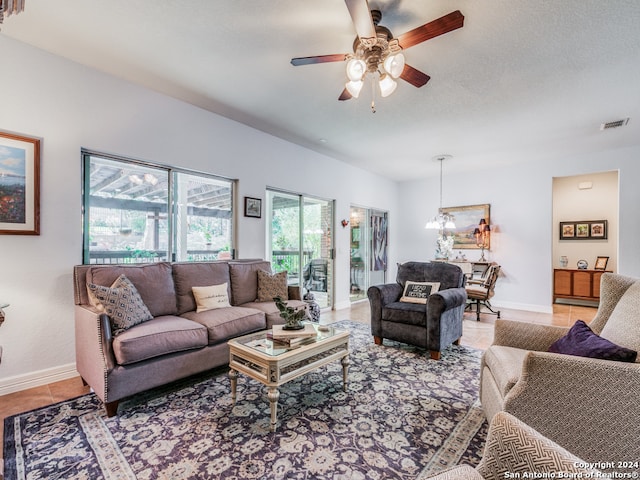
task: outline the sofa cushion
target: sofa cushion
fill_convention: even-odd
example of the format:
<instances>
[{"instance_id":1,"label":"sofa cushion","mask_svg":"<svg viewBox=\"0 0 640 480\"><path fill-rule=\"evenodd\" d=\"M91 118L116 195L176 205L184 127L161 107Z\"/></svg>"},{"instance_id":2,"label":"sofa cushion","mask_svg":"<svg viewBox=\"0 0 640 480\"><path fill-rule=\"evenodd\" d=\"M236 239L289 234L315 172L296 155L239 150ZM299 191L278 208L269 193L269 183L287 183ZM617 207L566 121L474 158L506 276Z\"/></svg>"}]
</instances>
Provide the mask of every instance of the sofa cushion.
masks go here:
<instances>
[{"instance_id":1,"label":"sofa cushion","mask_svg":"<svg viewBox=\"0 0 640 480\"><path fill-rule=\"evenodd\" d=\"M274 325L284 324L285 320L281 317L278 309L274 301L270 302L249 302L242 305L242 307L256 309L262 311L266 316L266 328L269 329ZM309 313L308 306L306 302L298 300L287 300L287 306L295 308L304 308L307 310L307 314Z\"/></svg>"},{"instance_id":2,"label":"sofa cushion","mask_svg":"<svg viewBox=\"0 0 640 480\"><path fill-rule=\"evenodd\" d=\"M230 284L229 266L227 262L187 262L173 264L173 278L175 286L177 301L177 312L179 316L187 312L197 310L196 302L192 290L193 286L202 286L219 285L225 283Z\"/></svg>"},{"instance_id":3,"label":"sofa cushion","mask_svg":"<svg viewBox=\"0 0 640 480\"><path fill-rule=\"evenodd\" d=\"M124 275L120 275L110 287L92 284L87 285L89 296L98 310L103 311L109 316L113 335L116 336L128 329L138 324L153 318L143 301L135 287Z\"/></svg>"},{"instance_id":4,"label":"sofa cushion","mask_svg":"<svg viewBox=\"0 0 640 480\"><path fill-rule=\"evenodd\" d=\"M548 350L549 352L608 360L631 362L635 361L637 356L637 352L620 346L610 341L595 334L584 321L578 320L565 335L552 344Z\"/></svg>"},{"instance_id":5,"label":"sofa cushion","mask_svg":"<svg viewBox=\"0 0 640 480\"><path fill-rule=\"evenodd\" d=\"M205 347L207 343L207 330L202 325L184 318L173 316L160 316L131 328L114 338L113 343L114 354L118 364L125 365L172 353Z\"/></svg>"},{"instance_id":6,"label":"sofa cushion","mask_svg":"<svg viewBox=\"0 0 640 480\"><path fill-rule=\"evenodd\" d=\"M101 265L93 266L87 270L86 279L87 283L105 286L110 286L123 273L135 286L145 304L153 316L172 315L177 313L176 300L176 294L173 281L171 264L164 262L159 263L136 265Z\"/></svg>"},{"instance_id":7,"label":"sofa cushion","mask_svg":"<svg viewBox=\"0 0 640 480\"><path fill-rule=\"evenodd\" d=\"M391 321L404 324L426 327L426 305L422 304L402 302L390 302L382 308L381 316L383 321Z\"/></svg>"},{"instance_id":8,"label":"sofa cushion","mask_svg":"<svg viewBox=\"0 0 640 480\"><path fill-rule=\"evenodd\" d=\"M232 307L212 310L199 313L195 312L186 312L183 317L198 323L206 327L208 336L208 344L215 344L224 342L232 338L266 328L266 322L264 313L255 309L240 307Z\"/></svg>"},{"instance_id":9,"label":"sofa cushion","mask_svg":"<svg viewBox=\"0 0 640 480\"><path fill-rule=\"evenodd\" d=\"M195 298L197 307L196 310L197 313L213 309L230 307L228 295L228 283L224 283L220 285L203 286L203 287L196 286L192 287L193 294Z\"/></svg>"},{"instance_id":10,"label":"sofa cushion","mask_svg":"<svg viewBox=\"0 0 640 480\"><path fill-rule=\"evenodd\" d=\"M263 270L258 270L257 273L258 282L257 299L258 302L272 302L275 297L279 297L284 301L288 300L287 273L286 271L280 272L273 274Z\"/></svg>"},{"instance_id":11,"label":"sofa cushion","mask_svg":"<svg viewBox=\"0 0 640 480\"><path fill-rule=\"evenodd\" d=\"M616 344L640 353L640 280L631 285L621 297L602 330L600 336ZM640 355L636 357L636 362L640 362Z\"/></svg>"},{"instance_id":12,"label":"sofa cushion","mask_svg":"<svg viewBox=\"0 0 640 480\"><path fill-rule=\"evenodd\" d=\"M243 262L229 262L229 270L231 281L231 305L241 305L249 302L253 302L257 299L258 283L257 271L262 270L271 273L271 267L269 262L260 260L261 261Z\"/></svg>"},{"instance_id":13,"label":"sofa cushion","mask_svg":"<svg viewBox=\"0 0 640 480\"><path fill-rule=\"evenodd\" d=\"M528 350L504 346L494 345L487 349L484 355L484 362L488 367L503 398L507 394L519 379L522 371L523 362Z\"/></svg>"}]
</instances>

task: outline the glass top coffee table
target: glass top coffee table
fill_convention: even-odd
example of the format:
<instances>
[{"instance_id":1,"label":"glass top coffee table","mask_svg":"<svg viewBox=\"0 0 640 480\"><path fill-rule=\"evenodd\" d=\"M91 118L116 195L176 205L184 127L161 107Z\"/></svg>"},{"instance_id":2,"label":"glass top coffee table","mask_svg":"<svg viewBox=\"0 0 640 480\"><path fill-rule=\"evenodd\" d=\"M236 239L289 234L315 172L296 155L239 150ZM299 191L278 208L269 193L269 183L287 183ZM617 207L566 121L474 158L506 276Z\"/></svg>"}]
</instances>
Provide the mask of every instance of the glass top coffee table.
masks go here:
<instances>
[{"instance_id":1,"label":"glass top coffee table","mask_svg":"<svg viewBox=\"0 0 640 480\"><path fill-rule=\"evenodd\" d=\"M313 324L317 335L288 345L268 338L268 330L232 339L228 343L230 349L229 376L231 384L232 401L236 402L237 377L240 372L264 384L267 388L271 416L270 431L275 432L277 421L277 404L280 394L277 387L287 382L329 363L340 359L343 367L343 389L347 391L349 358L349 332L329 326L326 331L320 330L318 325Z\"/></svg>"}]
</instances>

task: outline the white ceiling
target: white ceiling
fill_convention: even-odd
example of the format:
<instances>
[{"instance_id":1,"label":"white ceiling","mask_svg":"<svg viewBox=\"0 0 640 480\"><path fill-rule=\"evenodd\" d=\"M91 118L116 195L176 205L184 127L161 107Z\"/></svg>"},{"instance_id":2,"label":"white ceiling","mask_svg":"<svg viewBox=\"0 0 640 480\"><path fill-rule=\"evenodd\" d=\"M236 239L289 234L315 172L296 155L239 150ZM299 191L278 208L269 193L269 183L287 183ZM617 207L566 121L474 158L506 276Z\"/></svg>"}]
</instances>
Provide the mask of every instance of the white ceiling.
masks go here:
<instances>
[{"instance_id":1,"label":"white ceiling","mask_svg":"<svg viewBox=\"0 0 640 480\"><path fill-rule=\"evenodd\" d=\"M430 159L441 154L454 155L445 167L445 173L523 161L536 161L640 144L640 0L370 0L370 7L383 10L382 24L398 35L457 9L465 15L464 27L405 50L406 62L432 77L420 90L401 80L395 94L376 101L377 113L370 112L371 95L364 91L358 100L337 101L346 80L343 62L293 67L289 62L292 57L351 52L355 32L344 0L60 0L26 0L25 12L6 18L0 33L51 52L183 100L303 146L399 181L437 174L439 165ZM600 131L600 123L631 117L627 127Z\"/></svg>"}]
</instances>

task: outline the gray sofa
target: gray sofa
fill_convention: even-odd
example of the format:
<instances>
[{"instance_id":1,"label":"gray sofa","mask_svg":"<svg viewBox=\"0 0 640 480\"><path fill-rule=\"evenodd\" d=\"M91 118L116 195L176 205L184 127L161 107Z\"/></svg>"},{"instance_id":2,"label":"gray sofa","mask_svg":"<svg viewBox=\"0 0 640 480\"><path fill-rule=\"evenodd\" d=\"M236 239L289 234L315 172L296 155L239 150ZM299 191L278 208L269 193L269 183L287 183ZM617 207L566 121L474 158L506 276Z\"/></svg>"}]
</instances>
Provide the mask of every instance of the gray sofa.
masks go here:
<instances>
[{"instance_id":1,"label":"gray sofa","mask_svg":"<svg viewBox=\"0 0 640 480\"><path fill-rule=\"evenodd\" d=\"M232 261L163 263L134 265L79 265L74 267L76 367L84 382L89 385L104 403L108 416L116 415L119 400L140 392L226 364L230 361L227 340L249 333L270 328L274 324L285 323L273 301L258 302L258 270L271 272L270 263L262 260ZM153 318L138 324L114 336L109 316L95 307L87 291L87 283L109 287L122 273L132 282ZM192 287L218 285L227 283L230 307L197 312ZM288 291L288 306L306 308L306 303L301 300L300 288L289 286Z\"/></svg>"},{"instance_id":2,"label":"gray sofa","mask_svg":"<svg viewBox=\"0 0 640 480\"><path fill-rule=\"evenodd\" d=\"M381 345L384 338L422 347L429 350L432 359L439 360L442 351L450 345L458 342L462 334L463 316L467 298L465 287L466 278L459 266L443 262L407 262L398 266L396 283L372 286L367 290L371 311L371 328L375 343ZM403 290L407 281L420 282L436 282L440 284L438 292L430 294L425 303L411 303L402 301Z\"/></svg>"}]
</instances>

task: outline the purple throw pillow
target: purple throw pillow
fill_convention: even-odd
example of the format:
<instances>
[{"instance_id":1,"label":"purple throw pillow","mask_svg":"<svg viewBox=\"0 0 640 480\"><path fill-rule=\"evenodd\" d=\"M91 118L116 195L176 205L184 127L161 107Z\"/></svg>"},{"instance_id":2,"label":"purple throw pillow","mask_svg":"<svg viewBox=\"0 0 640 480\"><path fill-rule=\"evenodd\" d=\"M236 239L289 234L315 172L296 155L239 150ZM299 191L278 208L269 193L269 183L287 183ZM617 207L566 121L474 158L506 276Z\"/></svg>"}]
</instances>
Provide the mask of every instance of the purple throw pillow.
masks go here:
<instances>
[{"instance_id":1,"label":"purple throw pillow","mask_svg":"<svg viewBox=\"0 0 640 480\"><path fill-rule=\"evenodd\" d=\"M600 359L628 362L635 362L637 356L637 352L615 344L610 341L595 334L585 322L581 320L577 320L566 335L554 342L549 349L549 352Z\"/></svg>"}]
</instances>

